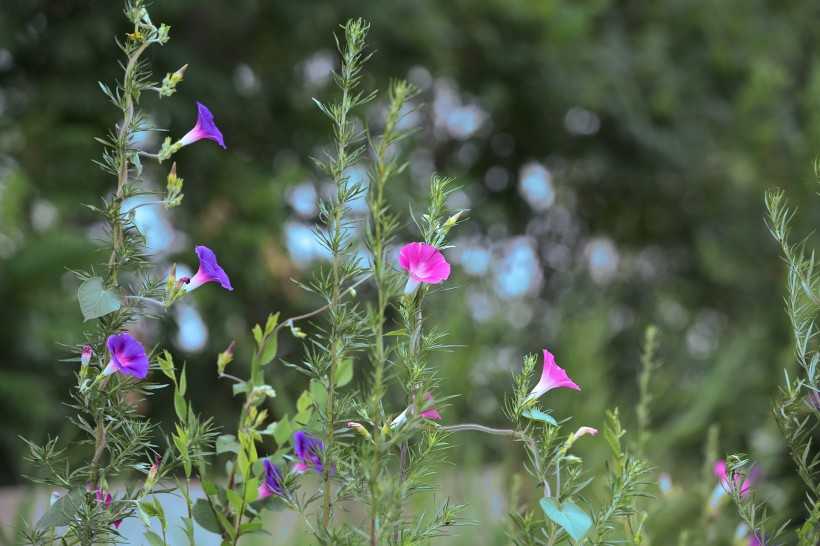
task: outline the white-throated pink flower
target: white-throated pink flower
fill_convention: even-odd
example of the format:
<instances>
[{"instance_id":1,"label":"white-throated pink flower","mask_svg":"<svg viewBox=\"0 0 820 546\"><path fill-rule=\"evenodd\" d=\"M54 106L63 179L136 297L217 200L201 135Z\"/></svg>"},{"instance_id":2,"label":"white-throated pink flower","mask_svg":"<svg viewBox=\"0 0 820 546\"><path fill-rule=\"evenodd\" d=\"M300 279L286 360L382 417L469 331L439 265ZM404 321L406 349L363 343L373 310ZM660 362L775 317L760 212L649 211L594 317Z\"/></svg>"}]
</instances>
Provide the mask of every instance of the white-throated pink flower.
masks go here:
<instances>
[{"instance_id":1,"label":"white-throated pink flower","mask_svg":"<svg viewBox=\"0 0 820 546\"><path fill-rule=\"evenodd\" d=\"M419 414L422 418L429 419L435 419L439 420L443 418L440 415L434 405L435 401L431 393L427 392L424 396L424 401L431 403L430 407ZM412 405L407 408L390 423L390 428L398 427L407 421L408 415L412 415L414 412L414 406Z\"/></svg>"},{"instance_id":2,"label":"white-throated pink flower","mask_svg":"<svg viewBox=\"0 0 820 546\"><path fill-rule=\"evenodd\" d=\"M116 372L120 372L124 374L129 374L139 379L145 378L149 367L149 361L144 348L134 337L127 333L122 333L118 335L111 335L107 341L107 348L111 355L111 360L103 371L103 375L106 376Z\"/></svg>"},{"instance_id":3,"label":"white-throated pink flower","mask_svg":"<svg viewBox=\"0 0 820 546\"><path fill-rule=\"evenodd\" d=\"M580 387L569 378L565 370L556 364L554 356L547 350L543 348L544 360L544 365L541 377L538 383L533 389L527 398L527 401L535 400L551 389L561 387L566 387L581 391Z\"/></svg>"},{"instance_id":4,"label":"white-throated pink flower","mask_svg":"<svg viewBox=\"0 0 820 546\"><path fill-rule=\"evenodd\" d=\"M198 119L195 127L188 132L184 137L177 142L180 146L185 146L204 138L213 140L226 149L222 133L215 125L213 119L213 115L208 108L197 101L198 115Z\"/></svg>"},{"instance_id":5,"label":"white-throated pink flower","mask_svg":"<svg viewBox=\"0 0 820 546\"><path fill-rule=\"evenodd\" d=\"M400 250L398 258L399 265L410 274L405 290L405 294L412 294L420 282L436 284L448 279L451 269L450 265L439 251L432 246L424 243L411 243L406 245Z\"/></svg>"},{"instance_id":6,"label":"white-throated pink flower","mask_svg":"<svg viewBox=\"0 0 820 546\"><path fill-rule=\"evenodd\" d=\"M219 282L224 289L233 290L229 278L223 269L218 264L215 254L209 248L202 246L196 246L195 249L200 261L200 266L198 271L190 280L186 287L186 291L189 292L202 285L208 282Z\"/></svg>"}]
</instances>

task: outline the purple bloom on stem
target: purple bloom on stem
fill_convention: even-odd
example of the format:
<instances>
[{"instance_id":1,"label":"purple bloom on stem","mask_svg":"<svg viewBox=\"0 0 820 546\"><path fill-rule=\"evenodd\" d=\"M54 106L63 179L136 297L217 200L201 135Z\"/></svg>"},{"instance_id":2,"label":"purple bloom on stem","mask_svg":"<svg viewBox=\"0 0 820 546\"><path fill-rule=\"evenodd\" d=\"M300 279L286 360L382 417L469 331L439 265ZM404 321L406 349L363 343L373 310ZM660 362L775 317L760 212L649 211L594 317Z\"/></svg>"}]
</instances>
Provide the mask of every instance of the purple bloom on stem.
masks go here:
<instances>
[{"instance_id":1,"label":"purple bloom on stem","mask_svg":"<svg viewBox=\"0 0 820 546\"><path fill-rule=\"evenodd\" d=\"M201 103L197 102L198 112L198 119L194 128L186 134L183 138L179 140L178 145L185 146L204 138L213 140L226 149L221 131L215 125L213 119L213 114Z\"/></svg>"},{"instance_id":2,"label":"purple bloom on stem","mask_svg":"<svg viewBox=\"0 0 820 546\"><path fill-rule=\"evenodd\" d=\"M195 250L200 260L200 266L198 271L190 280L186 287L186 291L189 292L205 283L214 281L220 283L222 287L228 290L233 290L229 279L227 275L217 262L215 254L209 249L203 246L196 246Z\"/></svg>"},{"instance_id":3,"label":"purple bloom on stem","mask_svg":"<svg viewBox=\"0 0 820 546\"><path fill-rule=\"evenodd\" d=\"M410 243L402 248L399 253L398 260L401 267L408 271L410 277L405 288L405 294L412 294L420 282L436 284L448 279L451 270L450 265L436 248L424 243Z\"/></svg>"},{"instance_id":4,"label":"purple bloom on stem","mask_svg":"<svg viewBox=\"0 0 820 546\"><path fill-rule=\"evenodd\" d=\"M103 375L107 376L115 372L120 372L124 374L129 374L139 379L145 378L149 367L149 361L144 348L134 337L127 333L122 333L118 335L111 335L107 341L107 347L111 355L111 359L107 366L103 371Z\"/></svg>"},{"instance_id":5,"label":"purple bloom on stem","mask_svg":"<svg viewBox=\"0 0 820 546\"><path fill-rule=\"evenodd\" d=\"M298 431L294 433L294 450L295 454L301 461L294 465L293 471L298 472L303 472L309 470L313 470L319 474L323 474L323 469L322 458L324 450L324 446L322 441L318 439L310 432ZM331 466L330 471L331 476L335 473L334 469Z\"/></svg>"},{"instance_id":6,"label":"purple bloom on stem","mask_svg":"<svg viewBox=\"0 0 820 546\"><path fill-rule=\"evenodd\" d=\"M90 362L93 352L92 347L88 345L84 345L81 357L81 366L87 366Z\"/></svg>"},{"instance_id":7,"label":"purple bloom on stem","mask_svg":"<svg viewBox=\"0 0 820 546\"><path fill-rule=\"evenodd\" d=\"M541 377L538 383L527 398L528 401L533 400L538 398L551 389L559 387L566 387L581 391L580 387L569 378L565 370L556 364L554 355L544 348L543 352L544 356L544 365Z\"/></svg>"},{"instance_id":8,"label":"purple bloom on stem","mask_svg":"<svg viewBox=\"0 0 820 546\"><path fill-rule=\"evenodd\" d=\"M264 482L258 487L258 498L261 499L273 495L282 495L284 490L283 487L283 477L278 467L274 465L266 458L263 462L265 470L265 477Z\"/></svg>"}]
</instances>

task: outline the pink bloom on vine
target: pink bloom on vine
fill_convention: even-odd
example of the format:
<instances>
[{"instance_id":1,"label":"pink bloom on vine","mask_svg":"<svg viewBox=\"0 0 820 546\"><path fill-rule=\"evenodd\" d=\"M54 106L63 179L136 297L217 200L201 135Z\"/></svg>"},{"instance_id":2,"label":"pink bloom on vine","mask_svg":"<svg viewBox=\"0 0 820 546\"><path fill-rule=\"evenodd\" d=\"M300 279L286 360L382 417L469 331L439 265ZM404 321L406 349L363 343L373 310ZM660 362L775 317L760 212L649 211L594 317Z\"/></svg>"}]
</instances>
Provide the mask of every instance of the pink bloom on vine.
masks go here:
<instances>
[{"instance_id":1,"label":"pink bloom on vine","mask_svg":"<svg viewBox=\"0 0 820 546\"><path fill-rule=\"evenodd\" d=\"M98 502L103 505L103 510L107 511L109 509L112 499L112 497L109 492L105 491L105 498L103 498L103 492L100 488L95 490L92 484L88 482L87 486L90 492L94 492ZM122 519L118 519L112 523L117 530L123 520Z\"/></svg>"},{"instance_id":2,"label":"pink bloom on vine","mask_svg":"<svg viewBox=\"0 0 820 546\"><path fill-rule=\"evenodd\" d=\"M273 495L282 495L284 490L283 485L283 477L278 467L274 465L266 458L263 462L265 470L265 475L263 483L258 487L258 498L261 499Z\"/></svg>"},{"instance_id":3,"label":"pink bloom on vine","mask_svg":"<svg viewBox=\"0 0 820 546\"><path fill-rule=\"evenodd\" d=\"M90 362L93 352L92 347L88 345L84 345L81 357L81 366L87 366Z\"/></svg>"},{"instance_id":4,"label":"pink bloom on vine","mask_svg":"<svg viewBox=\"0 0 820 546\"><path fill-rule=\"evenodd\" d=\"M432 246L424 243L411 243L406 245L400 250L398 258L399 265L409 273L410 277L405 288L405 294L412 294L420 283L438 284L449 277L451 268L449 264L438 250Z\"/></svg>"},{"instance_id":5,"label":"pink bloom on vine","mask_svg":"<svg viewBox=\"0 0 820 546\"><path fill-rule=\"evenodd\" d=\"M204 138L213 140L226 149L221 131L215 125L213 119L213 114L201 103L197 102L198 112L198 119L194 128L190 131L178 142L181 146L185 146Z\"/></svg>"},{"instance_id":6,"label":"pink bloom on vine","mask_svg":"<svg viewBox=\"0 0 820 546\"><path fill-rule=\"evenodd\" d=\"M223 269L218 264L215 254L211 250L204 246L196 246L195 249L200 261L200 266L198 271L190 280L186 287L186 291L189 292L202 285L208 282L219 282L224 289L233 290L229 278Z\"/></svg>"},{"instance_id":7,"label":"pink bloom on vine","mask_svg":"<svg viewBox=\"0 0 820 546\"><path fill-rule=\"evenodd\" d=\"M426 392L424 396L425 401L429 401L431 403L431 407L419 414L422 418L429 419L443 419L432 404L436 403L431 393ZM409 414L412 414L414 409L412 405L407 408L392 421L389 428L394 428L399 426L406 422Z\"/></svg>"},{"instance_id":8,"label":"pink bloom on vine","mask_svg":"<svg viewBox=\"0 0 820 546\"><path fill-rule=\"evenodd\" d=\"M293 470L295 472L303 472L308 470L312 470L319 474L323 474L323 467L322 458L324 454L324 445L322 441L318 439L310 432L298 431L294 433L294 452L296 456L300 461L295 464ZM336 473L332 467L330 469L330 475Z\"/></svg>"},{"instance_id":9,"label":"pink bloom on vine","mask_svg":"<svg viewBox=\"0 0 820 546\"><path fill-rule=\"evenodd\" d=\"M144 348L134 337L127 333L122 333L118 335L111 335L107 341L107 347L111 355L111 359L107 366L103 371L103 375L107 376L115 372L132 375L139 379L145 378L149 367L149 361Z\"/></svg>"},{"instance_id":10,"label":"pink bloom on vine","mask_svg":"<svg viewBox=\"0 0 820 546\"><path fill-rule=\"evenodd\" d=\"M566 387L581 391L580 387L569 378L565 370L556 364L554 355L544 348L543 352L544 356L544 365L541 377L538 383L533 389L527 398L527 401L534 400L538 398L551 389L561 387Z\"/></svg>"}]
</instances>

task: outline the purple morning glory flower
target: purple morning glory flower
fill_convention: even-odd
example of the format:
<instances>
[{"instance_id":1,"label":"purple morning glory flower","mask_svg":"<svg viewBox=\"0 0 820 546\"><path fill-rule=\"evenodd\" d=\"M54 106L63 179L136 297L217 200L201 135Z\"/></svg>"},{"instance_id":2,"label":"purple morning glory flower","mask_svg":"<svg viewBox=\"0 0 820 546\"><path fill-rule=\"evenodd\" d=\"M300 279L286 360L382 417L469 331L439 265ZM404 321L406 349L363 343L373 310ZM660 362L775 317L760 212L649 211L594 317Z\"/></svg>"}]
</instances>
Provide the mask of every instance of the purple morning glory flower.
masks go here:
<instances>
[{"instance_id":1,"label":"purple morning glory flower","mask_svg":"<svg viewBox=\"0 0 820 546\"><path fill-rule=\"evenodd\" d=\"M213 119L213 115L206 106L197 101L198 113L198 119L194 128L186 134L183 138L179 140L178 145L185 146L204 138L213 140L226 149L221 131L215 125Z\"/></svg>"},{"instance_id":2,"label":"purple morning glory flower","mask_svg":"<svg viewBox=\"0 0 820 546\"><path fill-rule=\"evenodd\" d=\"M294 452L301 462L296 463L293 468L294 472L303 472L309 470L313 470L319 474L323 474L322 454L323 456L324 446L322 441L318 439L310 432L298 431L294 433ZM335 473L334 469L331 466L330 471L331 476Z\"/></svg>"},{"instance_id":3,"label":"purple morning glory flower","mask_svg":"<svg viewBox=\"0 0 820 546\"><path fill-rule=\"evenodd\" d=\"M195 250L200 260L200 267L197 273L190 279L185 291L189 292L205 283L213 281L219 282L224 289L233 290L229 279L227 275L217 262L215 254L209 249L203 246L196 246Z\"/></svg>"},{"instance_id":4,"label":"purple morning glory flower","mask_svg":"<svg viewBox=\"0 0 820 546\"><path fill-rule=\"evenodd\" d=\"M265 469L265 477L264 482L258 487L258 498L261 499L271 495L283 495L283 477L278 467L274 465L266 458L263 462Z\"/></svg>"},{"instance_id":5,"label":"purple morning glory flower","mask_svg":"<svg viewBox=\"0 0 820 546\"><path fill-rule=\"evenodd\" d=\"M145 378L149 367L149 361L144 348L134 337L127 333L122 333L118 335L111 335L107 341L107 346L108 350L111 354L111 359L104 371L102 375L106 376L116 372L120 372L124 374L129 374L139 379Z\"/></svg>"},{"instance_id":6,"label":"purple morning glory flower","mask_svg":"<svg viewBox=\"0 0 820 546\"><path fill-rule=\"evenodd\" d=\"M93 350L91 346L87 345L84 345L81 357L81 366L88 366L89 363L93 354Z\"/></svg>"}]
</instances>

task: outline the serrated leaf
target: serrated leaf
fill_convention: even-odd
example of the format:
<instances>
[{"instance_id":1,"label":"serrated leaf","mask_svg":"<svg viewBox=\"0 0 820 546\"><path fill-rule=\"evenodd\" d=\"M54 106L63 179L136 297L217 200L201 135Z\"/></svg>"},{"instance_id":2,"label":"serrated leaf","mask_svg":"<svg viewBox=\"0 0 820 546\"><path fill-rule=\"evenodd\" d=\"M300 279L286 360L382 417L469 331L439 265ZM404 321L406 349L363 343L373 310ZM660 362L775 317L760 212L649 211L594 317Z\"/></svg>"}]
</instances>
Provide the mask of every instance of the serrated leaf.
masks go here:
<instances>
[{"instance_id":1,"label":"serrated leaf","mask_svg":"<svg viewBox=\"0 0 820 546\"><path fill-rule=\"evenodd\" d=\"M346 359L342 360L336 372L336 387L342 387L348 384L352 380L353 376L353 363L352 359Z\"/></svg>"},{"instance_id":2,"label":"serrated leaf","mask_svg":"<svg viewBox=\"0 0 820 546\"><path fill-rule=\"evenodd\" d=\"M532 420L540 421L548 423L554 426L558 426L556 420L548 414L534 409L530 409L523 412L521 416L528 418Z\"/></svg>"},{"instance_id":3,"label":"serrated leaf","mask_svg":"<svg viewBox=\"0 0 820 546\"><path fill-rule=\"evenodd\" d=\"M561 527L577 542L582 538L592 525L592 520L586 512L570 501L560 502L556 499L551 497L543 497L540 501L541 506L548 518Z\"/></svg>"},{"instance_id":4,"label":"serrated leaf","mask_svg":"<svg viewBox=\"0 0 820 546\"><path fill-rule=\"evenodd\" d=\"M161 537L152 531L147 531L143 534L148 541L151 546L165 546L165 544Z\"/></svg>"},{"instance_id":5,"label":"serrated leaf","mask_svg":"<svg viewBox=\"0 0 820 546\"><path fill-rule=\"evenodd\" d=\"M82 283L78 290L78 298L81 310L86 321L104 316L120 309L121 305L121 295L119 289L115 287L105 287L103 279L98 277L91 277Z\"/></svg>"}]
</instances>

